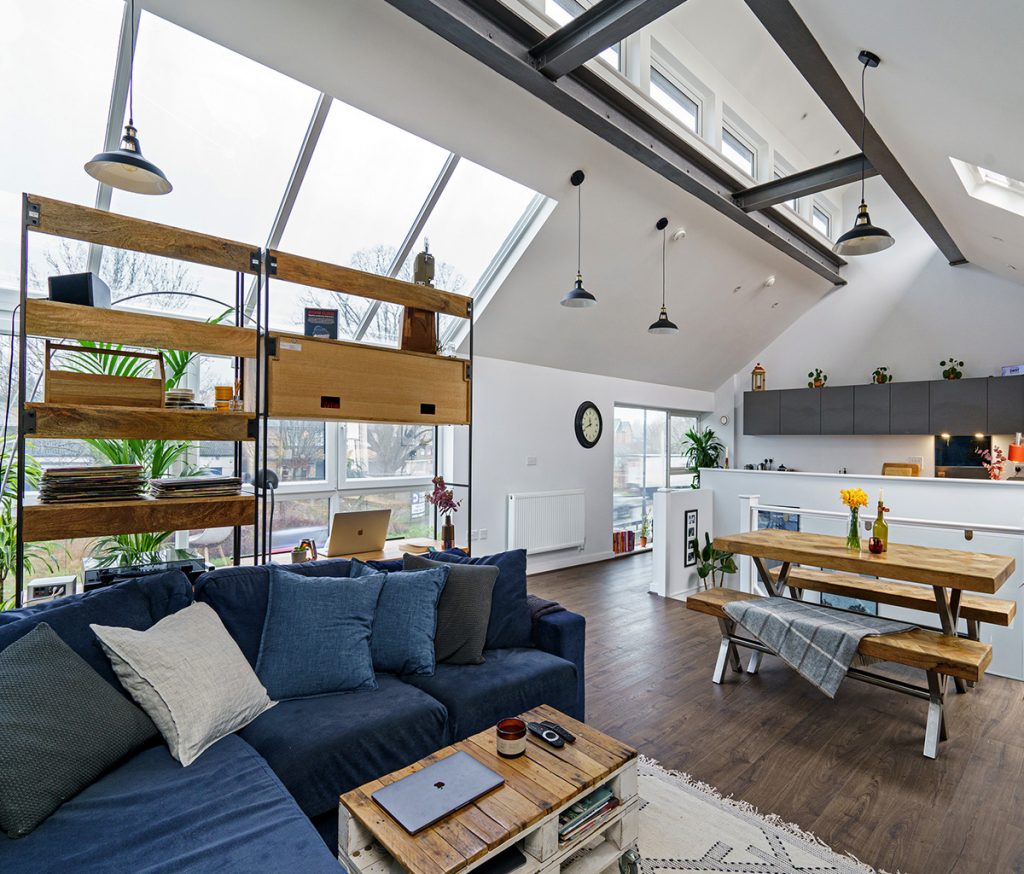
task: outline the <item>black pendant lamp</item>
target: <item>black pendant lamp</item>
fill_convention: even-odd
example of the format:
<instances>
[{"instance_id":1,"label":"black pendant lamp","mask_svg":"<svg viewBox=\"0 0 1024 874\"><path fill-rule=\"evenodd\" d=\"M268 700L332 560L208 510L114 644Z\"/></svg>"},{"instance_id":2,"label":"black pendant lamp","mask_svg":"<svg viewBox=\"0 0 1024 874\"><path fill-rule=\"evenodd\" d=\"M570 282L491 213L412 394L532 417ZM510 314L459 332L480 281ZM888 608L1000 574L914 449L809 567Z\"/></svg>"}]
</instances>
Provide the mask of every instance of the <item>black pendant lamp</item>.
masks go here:
<instances>
[{"instance_id":1,"label":"black pendant lamp","mask_svg":"<svg viewBox=\"0 0 1024 874\"><path fill-rule=\"evenodd\" d=\"M85 172L100 182L122 190L140 194L159 195L169 193L173 188L164 173L154 164L143 157L133 118L133 78L134 52L136 43L134 1L131 0L129 13L131 17L131 38L128 87L129 119L118 149L99 153L84 165Z\"/></svg>"},{"instance_id":2,"label":"black pendant lamp","mask_svg":"<svg viewBox=\"0 0 1024 874\"><path fill-rule=\"evenodd\" d=\"M562 306L574 308L590 307L597 303L596 297L583 288L581 271L581 226L582 222L581 203L581 186L585 178L583 171L577 169L570 178L571 184L577 189L578 199L578 229L577 270L575 285L563 298L560 302Z\"/></svg>"},{"instance_id":3,"label":"black pendant lamp","mask_svg":"<svg viewBox=\"0 0 1024 874\"><path fill-rule=\"evenodd\" d=\"M864 192L865 184L865 165L864 151L866 124L865 76L868 67L877 67L880 62L879 56L865 50L860 52L858 59L863 64L862 73L862 129L861 144L862 162L861 201L853 228L838 238L833 248L833 252L841 256L856 256L875 253L887 249L895 243L894 238L884 229L872 225L865 200Z\"/></svg>"},{"instance_id":4,"label":"black pendant lamp","mask_svg":"<svg viewBox=\"0 0 1024 874\"><path fill-rule=\"evenodd\" d=\"M656 321L649 326L648 332L652 334L677 334L680 328L668 318L665 299L666 293L666 230L668 223L668 219L663 217L656 224L656 228L662 232L663 241L662 254L662 303L659 316Z\"/></svg>"}]
</instances>

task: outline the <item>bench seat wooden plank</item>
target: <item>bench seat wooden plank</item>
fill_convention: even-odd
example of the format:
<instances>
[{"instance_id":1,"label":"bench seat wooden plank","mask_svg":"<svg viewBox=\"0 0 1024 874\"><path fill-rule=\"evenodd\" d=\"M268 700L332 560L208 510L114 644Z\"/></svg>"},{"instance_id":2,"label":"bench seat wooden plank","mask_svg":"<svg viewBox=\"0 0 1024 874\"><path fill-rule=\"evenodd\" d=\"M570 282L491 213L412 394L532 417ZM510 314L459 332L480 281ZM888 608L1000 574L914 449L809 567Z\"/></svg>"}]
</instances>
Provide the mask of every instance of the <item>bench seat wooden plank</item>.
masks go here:
<instances>
[{"instance_id":1,"label":"bench seat wooden plank","mask_svg":"<svg viewBox=\"0 0 1024 874\"><path fill-rule=\"evenodd\" d=\"M786 583L793 588L871 600L888 605L936 613L936 604L933 590L916 584L868 578L851 574L800 567L791 570ZM960 618L1006 627L1011 625L1016 613L1016 603L1010 600L991 598L964 593L960 603ZM777 582L779 574L778 569L773 569L770 574Z\"/></svg>"},{"instance_id":2,"label":"bench seat wooden plank","mask_svg":"<svg viewBox=\"0 0 1024 874\"><path fill-rule=\"evenodd\" d=\"M858 652L862 655L971 681L979 681L992 659L992 645L921 629L893 634L868 636L861 640ZM726 619L725 605L731 602L757 599L763 600L762 596L724 588L717 588L687 596L687 609Z\"/></svg>"}]
</instances>

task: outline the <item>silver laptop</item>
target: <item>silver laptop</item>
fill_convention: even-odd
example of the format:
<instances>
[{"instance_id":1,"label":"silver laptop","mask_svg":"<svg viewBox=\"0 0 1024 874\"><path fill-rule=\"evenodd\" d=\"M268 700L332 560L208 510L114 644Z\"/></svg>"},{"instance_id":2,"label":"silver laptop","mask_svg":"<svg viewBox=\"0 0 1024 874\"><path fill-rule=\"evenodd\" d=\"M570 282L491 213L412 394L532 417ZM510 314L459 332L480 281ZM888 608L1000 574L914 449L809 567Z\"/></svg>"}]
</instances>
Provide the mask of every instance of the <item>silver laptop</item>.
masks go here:
<instances>
[{"instance_id":1,"label":"silver laptop","mask_svg":"<svg viewBox=\"0 0 1024 874\"><path fill-rule=\"evenodd\" d=\"M504 783L501 776L468 754L460 751L372 793L371 797L407 831L414 834L433 824Z\"/></svg>"},{"instance_id":2,"label":"silver laptop","mask_svg":"<svg viewBox=\"0 0 1024 874\"><path fill-rule=\"evenodd\" d=\"M391 509L344 512L334 514L327 546L327 557L350 555L380 550L384 548L391 515Z\"/></svg>"}]
</instances>

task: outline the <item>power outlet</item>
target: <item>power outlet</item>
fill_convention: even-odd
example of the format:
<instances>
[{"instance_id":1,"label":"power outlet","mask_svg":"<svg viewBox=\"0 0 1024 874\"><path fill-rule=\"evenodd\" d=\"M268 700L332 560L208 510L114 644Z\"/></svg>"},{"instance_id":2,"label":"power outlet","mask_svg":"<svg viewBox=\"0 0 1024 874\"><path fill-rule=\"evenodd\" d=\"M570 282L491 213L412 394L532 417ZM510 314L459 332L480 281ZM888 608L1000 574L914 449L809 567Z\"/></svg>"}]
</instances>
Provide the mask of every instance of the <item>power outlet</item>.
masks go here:
<instances>
[{"instance_id":1,"label":"power outlet","mask_svg":"<svg viewBox=\"0 0 1024 874\"><path fill-rule=\"evenodd\" d=\"M922 470L924 466L924 460L922 456L911 456L907 458L908 462L912 463L916 463Z\"/></svg>"},{"instance_id":2,"label":"power outlet","mask_svg":"<svg viewBox=\"0 0 1024 874\"><path fill-rule=\"evenodd\" d=\"M478 529L478 540L486 540L488 537L488 529Z\"/></svg>"}]
</instances>

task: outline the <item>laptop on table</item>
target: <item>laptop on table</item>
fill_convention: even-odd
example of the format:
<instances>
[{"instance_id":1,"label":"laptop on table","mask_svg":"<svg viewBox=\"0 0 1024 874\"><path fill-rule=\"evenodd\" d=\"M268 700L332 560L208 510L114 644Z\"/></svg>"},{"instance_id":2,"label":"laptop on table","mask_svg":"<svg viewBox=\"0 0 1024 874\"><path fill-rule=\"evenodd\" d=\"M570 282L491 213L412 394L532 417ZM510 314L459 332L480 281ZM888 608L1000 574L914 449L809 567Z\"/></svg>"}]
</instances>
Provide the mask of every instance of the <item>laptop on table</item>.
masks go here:
<instances>
[{"instance_id":1,"label":"laptop on table","mask_svg":"<svg viewBox=\"0 0 1024 874\"><path fill-rule=\"evenodd\" d=\"M382 550L385 545L391 514L391 509L344 512L334 514L328 540L326 553L328 557L343 556Z\"/></svg>"}]
</instances>

